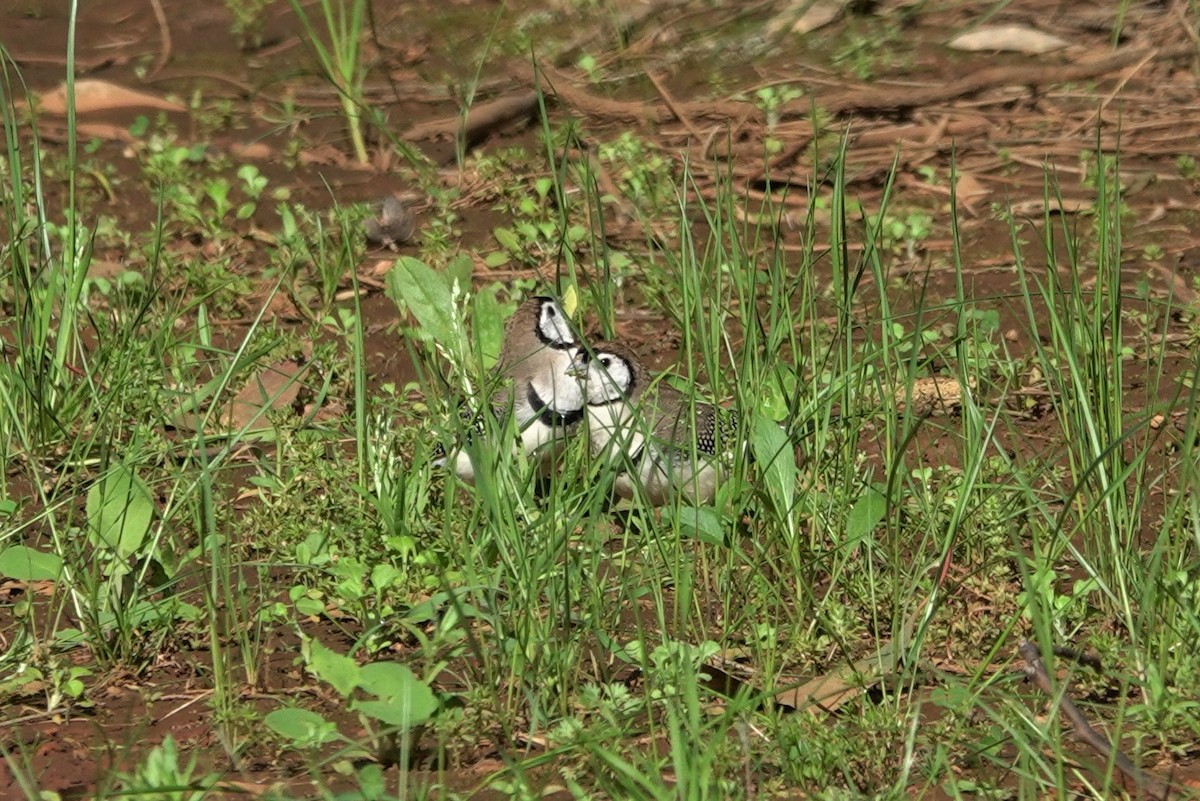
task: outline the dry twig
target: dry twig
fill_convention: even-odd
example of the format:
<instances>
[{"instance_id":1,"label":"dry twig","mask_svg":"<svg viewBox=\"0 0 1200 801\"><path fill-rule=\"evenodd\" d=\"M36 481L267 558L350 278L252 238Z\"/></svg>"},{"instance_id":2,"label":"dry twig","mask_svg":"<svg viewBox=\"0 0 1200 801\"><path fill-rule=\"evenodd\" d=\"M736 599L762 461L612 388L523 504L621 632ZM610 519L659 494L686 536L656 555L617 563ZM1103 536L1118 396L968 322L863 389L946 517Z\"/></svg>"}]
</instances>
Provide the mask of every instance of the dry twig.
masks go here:
<instances>
[{"instance_id":1,"label":"dry twig","mask_svg":"<svg viewBox=\"0 0 1200 801\"><path fill-rule=\"evenodd\" d=\"M469 109L465 120L458 114L432 120L415 125L405 132L404 138L411 141L455 137L461 129L465 142L469 146L482 140L492 131L512 121L532 116L538 106L538 94L529 90L520 91L475 105Z\"/></svg>"},{"instance_id":2,"label":"dry twig","mask_svg":"<svg viewBox=\"0 0 1200 801\"><path fill-rule=\"evenodd\" d=\"M151 5L160 31L161 46L159 55L150 73L151 77L160 72L169 60L172 48L172 41L168 21L161 0L150 0Z\"/></svg>"},{"instance_id":3,"label":"dry twig","mask_svg":"<svg viewBox=\"0 0 1200 801\"><path fill-rule=\"evenodd\" d=\"M956 81L919 87L861 88L857 90L816 97L815 105L835 115L857 112L890 113L922 106L938 104L1003 86L1018 85L1031 87L1080 81L1126 67L1158 52L1143 48L1131 48L1117 51L1103 58L1057 66L1005 66L982 69ZM746 101L719 100L678 103L676 111L653 102L614 100L597 96L575 86L571 77L548 64L540 68L548 80L547 91L557 97L566 105L583 113L623 122L660 124L678 116L719 120L742 117L752 105ZM783 107L780 111L780 121L808 117L815 102L806 96ZM533 85L533 74L527 69L515 77L527 84Z\"/></svg>"},{"instance_id":4,"label":"dry twig","mask_svg":"<svg viewBox=\"0 0 1200 801\"><path fill-rule=\"evenodd\" d=\"M1106 759L1111 759L1118 770L1136 784L1147 796L1157 799L1167 799L1169 792L1168 787L1143 771L1102 735L1093 728L1065 692L1059 697L1036 645L1024 639L1017 648L1027 666L1026 673L1049 698L1059 698L1059 705L1078 736L1091 746Z\"/></svg>"}]
</instances>

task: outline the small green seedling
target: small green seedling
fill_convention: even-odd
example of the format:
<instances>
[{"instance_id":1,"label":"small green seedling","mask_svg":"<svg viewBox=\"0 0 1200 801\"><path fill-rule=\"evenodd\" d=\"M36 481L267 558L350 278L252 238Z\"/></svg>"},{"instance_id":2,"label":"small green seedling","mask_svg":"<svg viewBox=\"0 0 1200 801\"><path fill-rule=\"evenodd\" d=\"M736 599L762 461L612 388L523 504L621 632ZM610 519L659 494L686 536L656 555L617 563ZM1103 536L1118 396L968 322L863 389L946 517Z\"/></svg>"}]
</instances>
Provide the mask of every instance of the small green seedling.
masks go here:
<instances>
[{"instance_id":1,"label":"small green seedling","mask_svg":"<svg viewBox=\"0 0 1200 801\"><path fill-rule=\"evenodd\" d=\"M367 735L368 744L365 748L338 730L337 724L316 712L292 707L276 710L265 716L264 723L293 747L299 749L313 749L337 742L349 744L351 753L364 754L382 763L407 765L415 744L439 707L439 701L427 683L419 678L406 666L392 662L377 662L360 666L350 657L331 650L315 639L306 639L302 648L302 655L309 672L331 687L358 717Z\"/></svg>"}]
</instances>

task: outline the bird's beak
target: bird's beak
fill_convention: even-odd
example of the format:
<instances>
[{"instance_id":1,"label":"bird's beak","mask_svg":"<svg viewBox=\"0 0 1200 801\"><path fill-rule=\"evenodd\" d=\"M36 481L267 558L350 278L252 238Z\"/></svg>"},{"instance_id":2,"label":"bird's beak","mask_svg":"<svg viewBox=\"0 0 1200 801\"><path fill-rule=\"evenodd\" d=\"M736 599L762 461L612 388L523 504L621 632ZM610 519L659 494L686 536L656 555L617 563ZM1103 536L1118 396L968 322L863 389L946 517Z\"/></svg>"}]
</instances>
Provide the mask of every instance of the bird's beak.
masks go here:
<instances>
[{"instance_id":1,"label":"bird's beak","mask_svg":"<svg viewBox=\"0 0 1200 801\"><path fill-rule=\"evenodd\" d=\"M588 363L587 354L582 350L577 350L572 361L566 370L566 374L574 378L581 379L586 378L588 370Z\"/></svg>"}]
</instances>

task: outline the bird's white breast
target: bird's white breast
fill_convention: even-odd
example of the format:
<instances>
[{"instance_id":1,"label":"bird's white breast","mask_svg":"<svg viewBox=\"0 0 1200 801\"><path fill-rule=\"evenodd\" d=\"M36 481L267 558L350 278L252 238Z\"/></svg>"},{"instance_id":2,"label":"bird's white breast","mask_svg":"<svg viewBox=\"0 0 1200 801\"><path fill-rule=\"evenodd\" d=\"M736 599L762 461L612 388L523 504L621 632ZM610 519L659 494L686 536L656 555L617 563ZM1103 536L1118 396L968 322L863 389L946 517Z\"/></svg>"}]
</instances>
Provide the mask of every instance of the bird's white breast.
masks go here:
<instances>
[{"instance_id":1,"label":"bird's white breast","mask_svg":"<svg viewBox=\"0 0 1200 801\"><path fill-rule=\"evenodd\" d=\"M571 355L565 351L554 351L546 369L540 371L529 379L528 386L549 412L555 415L569 415L579 413L585 405L584 394L579 382L565 373L571 362ZM567 432L567 427L548 423L543 417L543 411L532 406L527 392L518 391L515 406L516 421L520 432L523 448L530 453L551 442L562 438Z\"/></svg>"},{"instance_id":2,"label":"bird's white breast","mask_svg":"<svg viewBox=\"0 0 1200 801\"><path fill-rule=\"evenodd\" d=\"M598 455L608 451L613 459L618 459L622 453L631 454L638 452L647 437L635 424L633 412L625 402L588 406L588 431L593 453Z\"/></svg>"}]
</instances>

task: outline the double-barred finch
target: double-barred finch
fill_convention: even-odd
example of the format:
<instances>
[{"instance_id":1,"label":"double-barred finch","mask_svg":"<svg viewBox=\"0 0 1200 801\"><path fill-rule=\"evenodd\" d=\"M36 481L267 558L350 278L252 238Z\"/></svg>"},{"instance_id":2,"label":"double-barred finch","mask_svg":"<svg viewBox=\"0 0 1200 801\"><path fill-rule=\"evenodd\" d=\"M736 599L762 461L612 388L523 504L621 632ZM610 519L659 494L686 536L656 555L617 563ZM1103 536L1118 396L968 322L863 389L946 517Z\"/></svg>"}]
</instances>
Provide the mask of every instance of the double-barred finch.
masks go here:
<instances>
[{"instance_id":1,"label":"double-barred finch","mask_svg":"<svg viewBox=\"0 0 1200 801\"><path fill-rule=\"evenodd\" d=\"M616 342L594 344L589 353L580 348L569 372L580 380L585 396L588 434L593 454L606 457L618 470L614 488L621 497L633 498L639 486L646 500L658 506L677 495L695 504L712 502L726 462L732 458L732 448L738 437L737 415L713 404L693 402L688 395L653 377L630 348Z\"/></svg>"},{"instance_id":2,"label":"double-barred finch","mask_svg":"<svg viewBox=\"0 0 1200 801\"><path fill-rule=\"evenodd\" d=\"M581 386L567 371L572 362L577 345L571 325L556 300L545 295L527 299L507 322L500 357L493 374L500 385L493 393L487 408L501 421L512 413L524 452L548 459L573 428L583 419L584 398ZM455 472L463 481L474 482L475 469L466 450L459 448L452 456ZM482 433L488 427L478 418L470 428ZM447 461L444 457L436 460L435 465Z\"/></svg>"}]
</instances>

